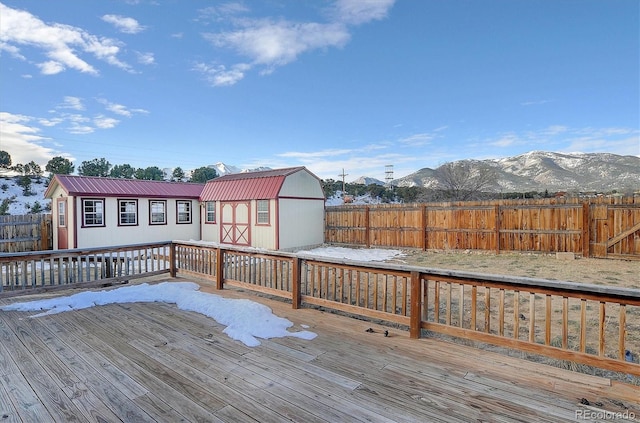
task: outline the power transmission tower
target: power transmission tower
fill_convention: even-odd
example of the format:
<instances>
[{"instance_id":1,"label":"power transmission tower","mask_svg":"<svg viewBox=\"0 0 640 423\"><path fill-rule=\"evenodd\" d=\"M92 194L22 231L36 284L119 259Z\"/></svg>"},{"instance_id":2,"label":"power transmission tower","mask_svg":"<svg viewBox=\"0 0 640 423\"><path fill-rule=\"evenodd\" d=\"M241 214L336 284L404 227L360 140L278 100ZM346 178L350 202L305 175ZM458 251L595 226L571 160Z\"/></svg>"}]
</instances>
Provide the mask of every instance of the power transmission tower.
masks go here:
<instances>
[{"instance_id":1,"label":"power transmission tower","mask_svg":"<svg viewBox=\"0 0 640 423\"><path fill-rule=\"evenodd\" d=\"M385 168L385 180L386 184L390 186L394 178L393 173L393 165L386 165Z\"/></svg>"}]
</instances>

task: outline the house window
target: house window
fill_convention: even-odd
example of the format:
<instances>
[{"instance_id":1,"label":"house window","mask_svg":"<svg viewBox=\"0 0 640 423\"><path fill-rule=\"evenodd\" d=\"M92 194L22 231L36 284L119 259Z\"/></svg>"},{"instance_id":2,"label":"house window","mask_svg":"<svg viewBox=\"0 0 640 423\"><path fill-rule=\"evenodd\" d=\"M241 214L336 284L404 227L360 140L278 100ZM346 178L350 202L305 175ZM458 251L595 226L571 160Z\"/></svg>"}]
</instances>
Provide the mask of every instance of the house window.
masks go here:
<instances>
[{"instance_id":1,"label":"house window","mask_svg":"<svg viewBox=\"0 0 640 423\"><path fill-rule=\"evenodd\" d=\"M191 223L192 219L191 216L191 201L176 201L177 209L177 224Z\"/></svg>"},{"instance_id":2,"label":"house window","mask_svg":"<svg viewBox=\"0 0 640 423\"><path fill-rule=\"evenodd\" d=\"M123 226L132 225L138 225L137 219L138 209L137 204L137 200L119 200L119 225Z\"/></svg>"},{"instance_id":3,"label":"house window","mask_svg":"<svg viewBox=\"0 0 640 423\"><path fill-rule=\"evenodd\" d=\"M257 200L257 225L269 225L270 221L269 200Z\"/></svg>"},{"instance_id":4,"label":"house window","mask_svg":"<svg viewBox=\"0 0 640 423\"><path fill-rule=\"evenodd\" d=\"M82 201L83 223L83 227L98 227L105 226L104 219L104 199L83 199Z\"/></svg>"},{"instance_id":5,"label":"house window","mask_svg":"<svg viewBox=\"0 0 640 423\"><path fill-rule=\"evenodd\" d=\"M58 226L61 227L66 227L66 202L64 201L59 201L58 204Z\"/></svg>"},{"instance_id":6,"label":"house window","mask_svg":"<svg viewBox=\"0 0 640 423\"><path fill-rule=\"evenodd\" d=\"M149 201L150 207L150 225L159 225L166 224L166 201L154 200Z\"/></svg>"},{"instance_id":7,"label":"house window","mask_svg":"<svg viewBox=\"0 0 640 423\"><path fill-rule=\"evenodd\" d=\"M216 205L214 201L208 201L210 202L206 202L206 223L216 223Z\"/></svg>"}]
</instances>

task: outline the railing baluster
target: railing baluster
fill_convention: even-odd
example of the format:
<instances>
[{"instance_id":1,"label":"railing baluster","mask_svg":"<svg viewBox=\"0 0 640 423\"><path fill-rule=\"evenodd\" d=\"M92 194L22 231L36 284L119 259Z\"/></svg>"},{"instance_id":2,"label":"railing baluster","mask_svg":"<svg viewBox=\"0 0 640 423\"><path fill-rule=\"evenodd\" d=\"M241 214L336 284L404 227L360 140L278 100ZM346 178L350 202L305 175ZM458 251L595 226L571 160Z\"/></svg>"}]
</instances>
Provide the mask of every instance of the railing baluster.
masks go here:
<instances>
[{"instance_id":1,"label":"railing baluster","mask_svg":"<svg viewBox=\"0 0 640 423\"><path fill-rule=\"evenodd\" d=\"M534 292L530 292L529 309L529 342L534 344L536 339L535 335L536 319L536 310L535 308L536 296Z\"/></svg>"},{"instance_id":2,"label":"railing baluster","mask_svg":"<svg viewBox=\"0 0 640 423\"><path fill-rule=\"evenodd\" d=\"M625 360L626 346L626 304L620 304L619 309L619 322L618 345L618 360Z\"/></svg>"},{"instance_id":3,"label":"railing baluster","mask_svg":"<svg viewBox=\"0 0 640 423\"><path fill-rule=\"evenodd\" d=\"M598 355L602 357L605 352L605 327L606 311L606 307L605 309L606 304L604 301L600 301L599 306L599 332L598 339L599 343L598 348Z\"/></svg>"}]
</instances>

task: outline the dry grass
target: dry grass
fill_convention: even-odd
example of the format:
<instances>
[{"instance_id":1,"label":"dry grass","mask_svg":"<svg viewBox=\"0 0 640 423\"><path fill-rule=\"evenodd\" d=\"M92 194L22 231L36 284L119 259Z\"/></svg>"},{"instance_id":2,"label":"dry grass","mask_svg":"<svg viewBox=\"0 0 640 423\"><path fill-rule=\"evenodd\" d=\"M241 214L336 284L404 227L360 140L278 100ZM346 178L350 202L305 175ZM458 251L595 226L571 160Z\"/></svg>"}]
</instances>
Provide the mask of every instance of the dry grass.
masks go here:
<instances>
[{"instance_id":1,"label":"dry grass","mask_svg":"<svg viewBox=\"0 0 640 423\"><path fill-rule=\"evenodd\" d=\"M481 252L448 252L436 251L404 250L405 256L401 260L408 264L431 268L440 268L470 271L481 273L540 278L619 287L640 288L640 261L633 261L589 258L578 257L574 260L558 260L555 255L541 254L511 254L507 253L498 255Z\"/></svg>"}]
</instances>

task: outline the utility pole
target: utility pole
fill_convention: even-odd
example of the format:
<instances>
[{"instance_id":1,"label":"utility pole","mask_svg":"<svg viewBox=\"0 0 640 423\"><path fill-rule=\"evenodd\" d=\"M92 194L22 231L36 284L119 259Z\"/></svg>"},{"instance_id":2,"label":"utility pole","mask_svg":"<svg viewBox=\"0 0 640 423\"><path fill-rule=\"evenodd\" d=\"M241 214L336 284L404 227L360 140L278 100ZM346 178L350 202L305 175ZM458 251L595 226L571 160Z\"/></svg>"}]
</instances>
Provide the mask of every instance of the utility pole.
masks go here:
<instances>
[{"instance_id":1,"label":"utility pole","mask_svg":"<svg viewBox=\"0 0 640 423\"><path fill-rule=\"evenodd\" d=\"M342 169L342 173L337 176L343 177L342 178L342 187L343 199L345 195L345 177L349 175L347 173L346 175L344 168Z\"/></svg>"}]
</instances>

